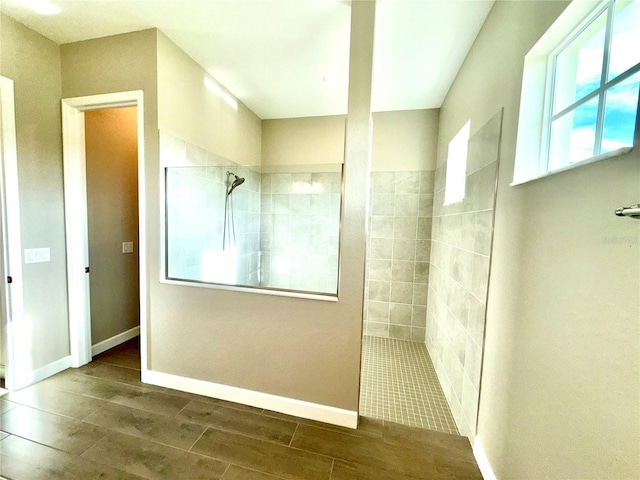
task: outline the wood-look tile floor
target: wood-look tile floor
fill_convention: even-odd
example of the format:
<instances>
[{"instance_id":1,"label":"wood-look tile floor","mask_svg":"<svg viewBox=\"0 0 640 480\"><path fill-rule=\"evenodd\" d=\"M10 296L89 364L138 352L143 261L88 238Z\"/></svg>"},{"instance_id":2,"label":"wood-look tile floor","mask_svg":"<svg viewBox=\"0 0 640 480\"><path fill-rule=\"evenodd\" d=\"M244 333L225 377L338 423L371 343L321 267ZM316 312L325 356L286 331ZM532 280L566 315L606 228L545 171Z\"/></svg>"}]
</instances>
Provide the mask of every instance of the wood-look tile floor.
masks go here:
<instances>
[{"instance_id":1,"label":"wood-look tile floor","mask_svg":"<svg viewBox=\"0 0 640 480\"><path fill-rule=\"evenodd\" d=\"M482 479L467 438L363 418L357 431L245 406L140 383L139 351L134 340L106 352L84 367L65 371L26 389L0 397L0 476L9 480L178 479L267 480L283 479L320 480Z\"/></svg>"}]
</instances>

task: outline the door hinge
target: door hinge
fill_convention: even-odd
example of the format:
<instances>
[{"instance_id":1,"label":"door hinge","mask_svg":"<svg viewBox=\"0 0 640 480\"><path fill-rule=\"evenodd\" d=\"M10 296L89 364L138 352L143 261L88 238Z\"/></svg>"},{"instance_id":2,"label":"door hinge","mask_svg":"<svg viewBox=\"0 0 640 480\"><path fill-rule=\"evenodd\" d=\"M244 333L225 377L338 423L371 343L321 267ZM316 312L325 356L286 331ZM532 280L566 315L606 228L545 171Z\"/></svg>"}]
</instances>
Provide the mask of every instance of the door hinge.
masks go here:
<instances>
[{"instance_id":1,"label":"door hinge","mask_svg":"<svg viewBox=\"0 0 640 480\"><path fill-rule=\"evenodd\" d=\"M85 273L90 273L90 267L85 267Z\"/></svg>"},{"instance_id":2,"label":"door hinge","mask_svg":"<svg viewBox=\"0 0 640 480\"><path fill-rule=\"evenodd\" d=\"M7 283L11 284L12 282L13 284L13 280L11 276L8 276L7 279Z\"/></svg>"}]
</instances>

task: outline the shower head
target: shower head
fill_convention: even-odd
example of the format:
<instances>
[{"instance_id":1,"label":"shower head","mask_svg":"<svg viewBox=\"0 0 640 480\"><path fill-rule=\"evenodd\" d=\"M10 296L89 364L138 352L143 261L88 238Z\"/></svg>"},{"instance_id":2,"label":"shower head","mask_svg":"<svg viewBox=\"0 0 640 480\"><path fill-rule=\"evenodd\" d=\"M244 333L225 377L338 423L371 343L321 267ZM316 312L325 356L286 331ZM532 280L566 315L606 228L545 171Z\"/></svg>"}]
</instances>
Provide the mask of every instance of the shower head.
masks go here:
<instances>
[{"instance_id":1,"label":"shower head","mask_svg":"<svg viewBox=\"0 0 640 480\"><path fill-rule=\"evenodd\" d=\"M240 185L245 182L245 178L239 177L236 176L236 178L233 183L232 186L232 188L234 188Z\"/></svg>"},{"instance_id":2,"label":"shower head","mask_svg":"<svg viewBox=\"0 0 640 480\"><path fill-rule=\"evenodd\" d=\"M231 172L227 171L227 177L233 176L235 178L229 187L227 194L227 196L229 196L235 188L245 182L245 178L241 177L239 177L235 174Z\"/></svg>"}]
</instances>

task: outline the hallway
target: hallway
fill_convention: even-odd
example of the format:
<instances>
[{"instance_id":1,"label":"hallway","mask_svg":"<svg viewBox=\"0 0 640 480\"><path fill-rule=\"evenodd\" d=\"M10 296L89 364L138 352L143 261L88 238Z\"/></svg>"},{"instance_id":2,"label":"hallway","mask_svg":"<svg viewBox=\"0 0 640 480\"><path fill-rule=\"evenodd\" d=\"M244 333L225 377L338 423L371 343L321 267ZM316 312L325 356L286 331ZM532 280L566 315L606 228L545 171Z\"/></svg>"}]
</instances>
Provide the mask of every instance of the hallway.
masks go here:
<instances>
[{"instance_id":1,"label":"hallway","mask_svg":"<svg viewBox=\"0 0 640 480\"><path fill-rule=\"evenodd\" d=\"M428 431L361 417L359 430L350 430L241 405L140 383L139 351L136 338L97 357L93 362L79 369L70 369L33 386L1 397L0 476L11 480L56 478L85 480L89 478L127 479L207 479L240 480L299 479L303 480L410 479L481 479L467 438Z\"/></svg>"}]
</instances>

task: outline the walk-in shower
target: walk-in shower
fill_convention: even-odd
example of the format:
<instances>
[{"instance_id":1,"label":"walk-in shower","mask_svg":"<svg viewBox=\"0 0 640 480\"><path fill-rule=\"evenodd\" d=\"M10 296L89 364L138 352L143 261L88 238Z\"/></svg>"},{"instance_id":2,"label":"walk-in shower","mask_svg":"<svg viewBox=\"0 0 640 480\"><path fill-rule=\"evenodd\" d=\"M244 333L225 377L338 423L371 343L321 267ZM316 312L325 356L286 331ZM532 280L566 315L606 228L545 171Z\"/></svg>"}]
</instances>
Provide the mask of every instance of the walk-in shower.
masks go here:
<instances>
[{"instance_id":1,"label":"walk-in shower","mask_svg":"<svg viewBox=\"0 0 640 480\"><path fill-rule=\"evenodd\" d=\"M232 194L235 189L243 183L245 182L245 179L229 171L226 172L227 178L227 186L225 198L224 213L223 230L222 247L223 251L227 250L236 246L233 200ZM232 182L231 177L235 177Z\"/></svg>"}]
</instances>

